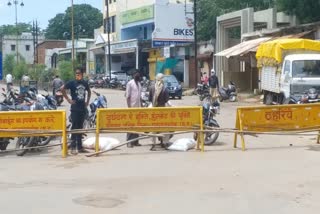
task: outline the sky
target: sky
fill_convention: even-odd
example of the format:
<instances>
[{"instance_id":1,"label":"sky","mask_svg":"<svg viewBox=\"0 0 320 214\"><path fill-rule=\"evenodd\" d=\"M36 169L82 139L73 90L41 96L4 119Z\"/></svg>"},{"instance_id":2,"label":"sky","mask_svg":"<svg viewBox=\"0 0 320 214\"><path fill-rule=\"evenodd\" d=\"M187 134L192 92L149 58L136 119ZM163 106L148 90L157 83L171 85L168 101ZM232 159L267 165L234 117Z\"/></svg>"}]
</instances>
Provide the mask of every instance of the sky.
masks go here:
<instances>
[{"instance_id":1,"label":"sky","mask_svg":"<svg viewBox=\"0 0 320 214\"><path fill-rule=\"evenodd\" d=\"M38 20L39 25L41 29L45 29L48 24L48 20L55 17L55 15L59 13L63 13L67 8L67 7L71 6L71 0L22 0L18 0L19 4L17 8L18 8L18 22L32 23L33 20ZM14 4L10 8L7 4L9 0L0 0L0 25L9 24L15 24L15 13ZM89 4L98 9L102 12L103 0L74 0L74 4ZM25 7L21 7L20 4L23 1ZM12 4L13 0L11 0Z\"/></svg>"}]
</instances>

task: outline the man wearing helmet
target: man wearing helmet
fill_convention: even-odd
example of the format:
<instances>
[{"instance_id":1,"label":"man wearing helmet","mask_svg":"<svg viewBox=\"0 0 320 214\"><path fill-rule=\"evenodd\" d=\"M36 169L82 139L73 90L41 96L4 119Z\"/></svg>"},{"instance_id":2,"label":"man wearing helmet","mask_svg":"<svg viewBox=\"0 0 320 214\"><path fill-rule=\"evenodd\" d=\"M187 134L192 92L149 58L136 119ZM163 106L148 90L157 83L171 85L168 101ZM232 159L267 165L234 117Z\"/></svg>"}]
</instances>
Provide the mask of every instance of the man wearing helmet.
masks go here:
<instances>
[{"instance_id":1,"label":"man wearing helmet","mask_svg":"<svg viewBox=\"0 0 320 214\"><path fill-rule=\"evenodd\" d=\"M219 90L218 92L219 86L219 84L218 77L217 77L214 69L211 70L211 75L209 79L210 93L212 98L212 102L216 101L219 95Z\"/></svg>"}]
</instances>

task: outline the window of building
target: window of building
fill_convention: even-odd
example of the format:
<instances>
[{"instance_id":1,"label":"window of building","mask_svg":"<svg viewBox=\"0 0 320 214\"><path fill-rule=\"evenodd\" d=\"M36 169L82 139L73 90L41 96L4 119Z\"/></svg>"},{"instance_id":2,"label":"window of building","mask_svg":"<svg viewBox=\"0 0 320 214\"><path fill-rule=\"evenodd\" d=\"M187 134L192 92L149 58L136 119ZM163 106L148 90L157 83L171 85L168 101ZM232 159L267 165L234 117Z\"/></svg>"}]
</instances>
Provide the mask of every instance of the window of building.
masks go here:
<instances>
[{"instance_id":1,"label":"window of building","mask_svg":"<svg viewBox=\"0 0 320 214\"><path fill-rule=\"evenodd\" d=\"M246 70L246 65L245 61L240 61L240 72L245 72Z\"/></svg>"},{"instance_id":2,"label":"window of building","mask_svg":"<svg viewBox=\"0 0 320 214\"><path fill-rule=\"evenodd\" d=\"M16 47L16 45L11 45L11 51L15 51Z\"/></svg>"},{"instance_id":3,"label":"window of building","mask_svg":"<svg viewBox=\"0 0 320 214\"><path fill-rule=\"evenodd\" d=\"M144 40L147 40L148 38L148 31L147 27L144 27Z\"/></svg>"},{"instance_id":4,"label":"window of building","mask_svg":"<svg viewBox=\"0 0 320 214\"><path fill-rule=\"evenodd\" d=\"M116 0L109 0L109 5L110 3L111 5L114 1L115 4ZM107 5L108 1L108 0L105 0L105 5Z\"/></svg>"},{"instance_id":5,"label":"window of building","mask_svg":"<svg viewBox=\"0 0 320 214\"><path fill-rule=\"evenodd\" d=\"M30 45L26 45L25 48L26 46L26 51L30 51Z\"/></svg>"},{"instance_id":6,"label":"window of building","mask_svg":"<svg viewBox=\"0 0 320 214\"><path fill-rule=\"evenodd\" d=\"M116 16L111 16L113 17L109 17L110 23L110 33L112 33L116 32ZM106 30L107 28L106 32L108 32L108 26L106 22Z\"/></svg>"}]
</instances>

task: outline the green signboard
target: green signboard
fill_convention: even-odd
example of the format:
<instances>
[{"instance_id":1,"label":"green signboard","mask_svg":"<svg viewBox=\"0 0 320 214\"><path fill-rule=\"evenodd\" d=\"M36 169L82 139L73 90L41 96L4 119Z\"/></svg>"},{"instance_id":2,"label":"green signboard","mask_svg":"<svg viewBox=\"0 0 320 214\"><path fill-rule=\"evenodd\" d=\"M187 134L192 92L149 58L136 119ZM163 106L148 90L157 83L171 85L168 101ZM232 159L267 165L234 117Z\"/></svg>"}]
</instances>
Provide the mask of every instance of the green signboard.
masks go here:
<instances>
[{"instance_id":1,"label":"green signboard","mask_svg":"<svg viewBox=\"0 0 320 214\"><path fill-rule=\"evenodd\" d=\"M135 9L129 10L125 12L121 13L121 22L122 24L126 24L139 21L150 19L154 18L154 6L152 5L148 6L146 6Z\"/></svg>"}]
</instances>

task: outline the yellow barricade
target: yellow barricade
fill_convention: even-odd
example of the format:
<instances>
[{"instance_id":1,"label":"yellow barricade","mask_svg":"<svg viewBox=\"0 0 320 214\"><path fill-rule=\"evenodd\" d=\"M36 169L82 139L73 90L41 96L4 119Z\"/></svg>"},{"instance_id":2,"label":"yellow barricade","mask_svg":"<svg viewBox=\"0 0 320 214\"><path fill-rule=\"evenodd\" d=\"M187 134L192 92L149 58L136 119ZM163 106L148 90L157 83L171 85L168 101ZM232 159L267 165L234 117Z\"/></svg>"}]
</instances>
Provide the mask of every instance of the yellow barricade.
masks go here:
<instances>
[{"instance_id":1,"label":"yellow barricade","mask_svg":"<svg viewBox=\"0 0 320 214\"><path fill-rule=\"evenodd\" d=\"M203 130L202 117L202 107L168 107L166 108L140 108L106 109L98 109L97 116L96 143L96 152L100 151L99 150L99 136L101 130L133 131L142 132L163 132L182 131L186 131L193 130L195 125L200 126L200 129ZM198 144L197 146L198 150L201 143L201 150L204 151L204 140L203 133L200 133L200 137L198 139Z\"/></svg>"},{"instance_id":2,"label":"yellow barricade","mask_svg":"<svg viewBox=\"0 0 320 214\"><path fill-rule=\"evenodd\" d=\"M237 109L236 124L236 129L241 131L256 132L273 132L296 131L306 131L319 130L320 126L320 104L303 104L299 105L284 105L264 106L244 107L240 107ZM242 146L242 150L245 150L245 142L243 133L239 133L241 137ZM237 139L238 133L236 133L234 137L234 147L237 148ZM320 139L318 134L318 144Z\"/></svg>"},{"instance_id":3,"label":"yellow barricade","mask_svg":"<svg viewBox=\"0 0 320 214\"><path fill-rule=\"evenodd\" d=\"M67 156L66 119L66 111L14 111L10 112L0 112L0 137L14 137L37 136L46 136L50 135L50 131L54 131L61 132L62 138L62 146L63 144L62 156L65 157ZM54 133L55 136L57 133Z\"/></svg>"}]
</instances>

